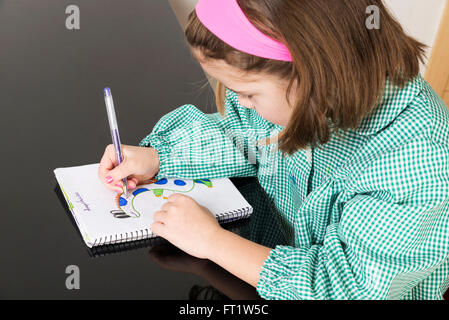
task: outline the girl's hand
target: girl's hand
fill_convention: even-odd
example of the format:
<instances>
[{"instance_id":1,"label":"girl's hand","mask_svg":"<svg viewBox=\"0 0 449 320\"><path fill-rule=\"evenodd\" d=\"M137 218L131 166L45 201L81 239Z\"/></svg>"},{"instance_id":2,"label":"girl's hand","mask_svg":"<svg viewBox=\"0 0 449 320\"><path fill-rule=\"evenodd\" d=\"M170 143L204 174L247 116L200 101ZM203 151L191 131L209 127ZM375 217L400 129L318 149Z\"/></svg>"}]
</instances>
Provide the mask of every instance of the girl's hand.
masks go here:
<instances>
[{"instance_id":1,"label":"girl's hand","mask_svg":"<svg viewBox=\"0 0 449 320\"><path fill-rule=\"evenodd\" d=\"M122 149L124 161L118 166L117 156L113 145L109 144L106 148L100 163L98 175L100 179L107 188L116 192L123 192L123 184L122 179L127 177L128 187L130 189L134 189L138 183L145 181L154 177L159 172L159 158L156 150L152 148L131 146L127 145L122 145Z\"/></svg>"},{"instance_id":2,"label":"girl's hand","mask_svg":"<svg viewBox=\"0 0 449 320\"><path fill-rule=\"evenodd\" d=\"M174 193L168 197L167 201L161 208L161 210L155 212L154 217L154 222L151 226L151 230L156 234L164 238L180 249L195 257L203 259L207 259L209 255L209 250L212 237L222 230L216 219L208 209L199 205L197 202L190 197L179 193Z\"/></svg>"}]
</instances>

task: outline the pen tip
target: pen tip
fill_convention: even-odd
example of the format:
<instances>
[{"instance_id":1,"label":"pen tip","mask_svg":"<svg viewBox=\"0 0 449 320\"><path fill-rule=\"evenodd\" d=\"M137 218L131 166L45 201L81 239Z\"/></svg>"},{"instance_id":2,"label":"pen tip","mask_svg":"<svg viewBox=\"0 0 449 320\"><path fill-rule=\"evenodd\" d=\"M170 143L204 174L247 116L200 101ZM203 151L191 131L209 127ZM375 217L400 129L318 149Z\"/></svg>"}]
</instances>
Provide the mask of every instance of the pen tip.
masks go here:
<instances>
[{"instance_id":1,"label":"pen tip","mask_svg":"<svg viewBox=\"0 0 449 320\"><path fill-rule=\"evenodd\" d=\"M107 96L111 96L111 91L109 87L106 87L104 90L104 95Z\"/></svg>"}]
</instances>

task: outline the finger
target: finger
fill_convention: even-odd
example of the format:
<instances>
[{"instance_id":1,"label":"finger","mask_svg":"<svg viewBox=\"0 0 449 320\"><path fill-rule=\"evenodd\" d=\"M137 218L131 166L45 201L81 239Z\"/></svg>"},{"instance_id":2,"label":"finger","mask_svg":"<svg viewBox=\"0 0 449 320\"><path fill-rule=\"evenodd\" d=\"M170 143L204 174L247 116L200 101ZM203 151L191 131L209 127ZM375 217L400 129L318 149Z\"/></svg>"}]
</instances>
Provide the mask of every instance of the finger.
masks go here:
<instances>
[{"instance_id":1,"label":"finger","mask_svg":"<svg viewBox=\"0 0 449 320\"><path fill-rule=\"evenodd\" d=\"M137 187L138 181L136 178L128 178L128 187L129 189L133 189Z\"/></svg>"},{"instance_id":2,"label":"finger","mask_svg":"<svg viewBox=\"0 0 449 320\"><path fill-rule=\"evenodd\" d=\"M173 202L166 202L161 206L161 210L168 212L170 210L174 208L172 207L176 207L175 206Z\"/></svg>"},{"instance_id":3,"label":"finger","mask_svg":"<svg viewBox=\"0 0 449 320\"><path fill-rule=\"evenodd\" d=\"M172 193L167 199L168 203L172 203L177 202L177 201L191 198L183 194L179 193Z\"/></svg>"},{"instance_id":4,"label":"finger","mask_svg":"<svg viewBox=\"0 0 449 320\"><path fill-rule=\"evenodd\" d=\"M165 232L165 224L160 222L154 222L150 227L153 233L164 238Z\"/></svg>"},{"instance_id":5,"label":"finger","mask_svg":"<svg viewBox=\"0 0 449 320\"><path fill-rule=\"evenodd\" d=\"M123 193L124 191L123 184L120 180L120 183L115 183L113 189L114 191L118 193Z\"/></svg>"},{"instance_id":6,"label":"finger","mask_svg":"<svg viewBox=\"0 0 449 320\"><path fill-rule=\"evenodd\" d=\"M166 215L167 217L167 212L163 210L159 210L155 212L153 218L154 221L157 222L165 223Z\"/></svg>"},{"instance_id":7,"label":"finger","mask_svg":"<svg viewBox=\"0 0 449 320\"><path fill-rule=\"evenodd\" d=\"M128 176L132 175L134 169L132 166L132 162L130 161L123 161L122 163L109 171L107 172L108 176L112 178L114 183L119 183L123 184L122 181L123 178L127 178Z\"/></svg>"},{"instance_id":8,"label":"finger","mask_svg":"<svg viewBox=\"0 0 449 320\"><path fill-rule=\"evenodd\" d=\"M134 182L130 179L127 179L127 186L128 190L134 189L136 186Z\"/></svg>"},{"instance_id":9,"label":"finger","mask_svg":"<svg viewBox=\"0 0 449 320\"><path fill-rule=\"evenodd\" d=\"M118 161L115 155L115 151L113 150L114 148L112 144L111 144L106 147L103 155L100 162L99 169L99 176L102 181L108 183L108 182L104 181L107 179L105 178L109 176L109 171L113 169L118 163Z\"/></svg>"},{"instance_id":10,"label":"finger","mask_svg":"<svg viewBox=\"0 0 449 320\"><path fill-rule=\"evenodd\" d=\"M118 182L110 184L106 183L104 183L105 187L112 191L118 193L123 193L123 183L119 182Z\"/></svg>"}]
</instances>

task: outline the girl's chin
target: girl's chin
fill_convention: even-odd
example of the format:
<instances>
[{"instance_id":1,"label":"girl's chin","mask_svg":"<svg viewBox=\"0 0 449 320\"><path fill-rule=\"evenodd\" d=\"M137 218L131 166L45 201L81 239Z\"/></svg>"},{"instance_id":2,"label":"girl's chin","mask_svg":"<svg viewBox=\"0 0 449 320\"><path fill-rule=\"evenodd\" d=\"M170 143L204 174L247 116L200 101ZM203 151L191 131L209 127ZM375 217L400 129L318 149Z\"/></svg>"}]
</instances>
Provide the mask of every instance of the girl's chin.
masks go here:
<instances>
[{"instance_id":1,"label":"girl's chin","mask_svg":"<svg viewBox=\"0 0 449 320\"><path fill-rule=\"evenodd\" d=\"M264 119L269 122L275 125L278 125L283 127L287 126L288 122L288 119L279 119L272 115L270 116L264 115L266 114L261 113L254 107L250 109L254 110L257 113Z\"/></svg>"},{"instance_id":2,"label":"girl's chin","mask_svg":"<svg viewBox=\"0 0 449 320\"><path fill-rule=\"evenodd\" d=\"M275 125L277 125L285 127L288 124L285 121L278 119L267 118L262 116L265 120Z\"/></svg>"}]
</instances>

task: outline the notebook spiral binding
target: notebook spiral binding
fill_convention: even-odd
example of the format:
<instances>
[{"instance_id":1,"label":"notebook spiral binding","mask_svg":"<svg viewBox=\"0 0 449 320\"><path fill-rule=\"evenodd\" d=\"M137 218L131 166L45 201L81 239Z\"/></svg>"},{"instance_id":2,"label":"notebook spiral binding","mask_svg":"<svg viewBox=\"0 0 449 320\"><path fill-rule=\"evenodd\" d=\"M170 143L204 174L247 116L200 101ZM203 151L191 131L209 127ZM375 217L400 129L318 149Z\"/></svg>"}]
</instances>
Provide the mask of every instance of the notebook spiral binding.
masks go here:
<instances>
[{"instance_id":1,"label":"notebook spiral binding","mask_svg":"<svg viewBox=\"0 0 449 320\"><path fill-rule=\"evenodd\" d=\"M163 244L168 244L168 241L160 237L152 237L149 238L133 241L117 243L113 244L113 243L102 245L95 246L87 249L88 252L91 258L95 258L111 254L122 252L135 250L143 248L151 248L151 247Z\"/></svg>"},{"instance_id":2,"label":"notebook spiral binding","mask_svg":"<svg viewBox=\"0 0 449 320\"><path fill-rule=\"evenodd\" d=\"M239 209L224 213L216 215L216 217L219 223L229 223L240 219L244 219L249 217L251 215L252 211L252 207L244 207L246 208Z\"/></svg>"},{"instance_id":3,"label":"notebook spiral binding","mask_svg":"<svg viewBox=\"0 0 449 320\"><path fill-rule=\"evenodd\" d=\"M98 246L110 244L114 244L132 241L136 241L151 238L156 236L153 232L148 229L144 229L142 230L113 236L105 237L100 237L99 239L95 239L92 246ZM241 219L247 218L251 215L252 211L252 207L244 207L246 208L239 209L224 213L215 215L219 223L229 223Z\"/></svg>"},{"instance_id":4,"label":"notebook spiral binding","mask_svg":"<svg viewBox=\"0 0 449 320\"><path fill-rule=\"evenodd\" d=\"M103 237L98 238L100 239L95 239L93 243L93 246L98 246L110 244L115 244L132 241L136 241L155 237L157 236L148 229L143 229L138 231L117 235L117 234L113 236L114 235Z\"/></svg>"}]
</instances>

